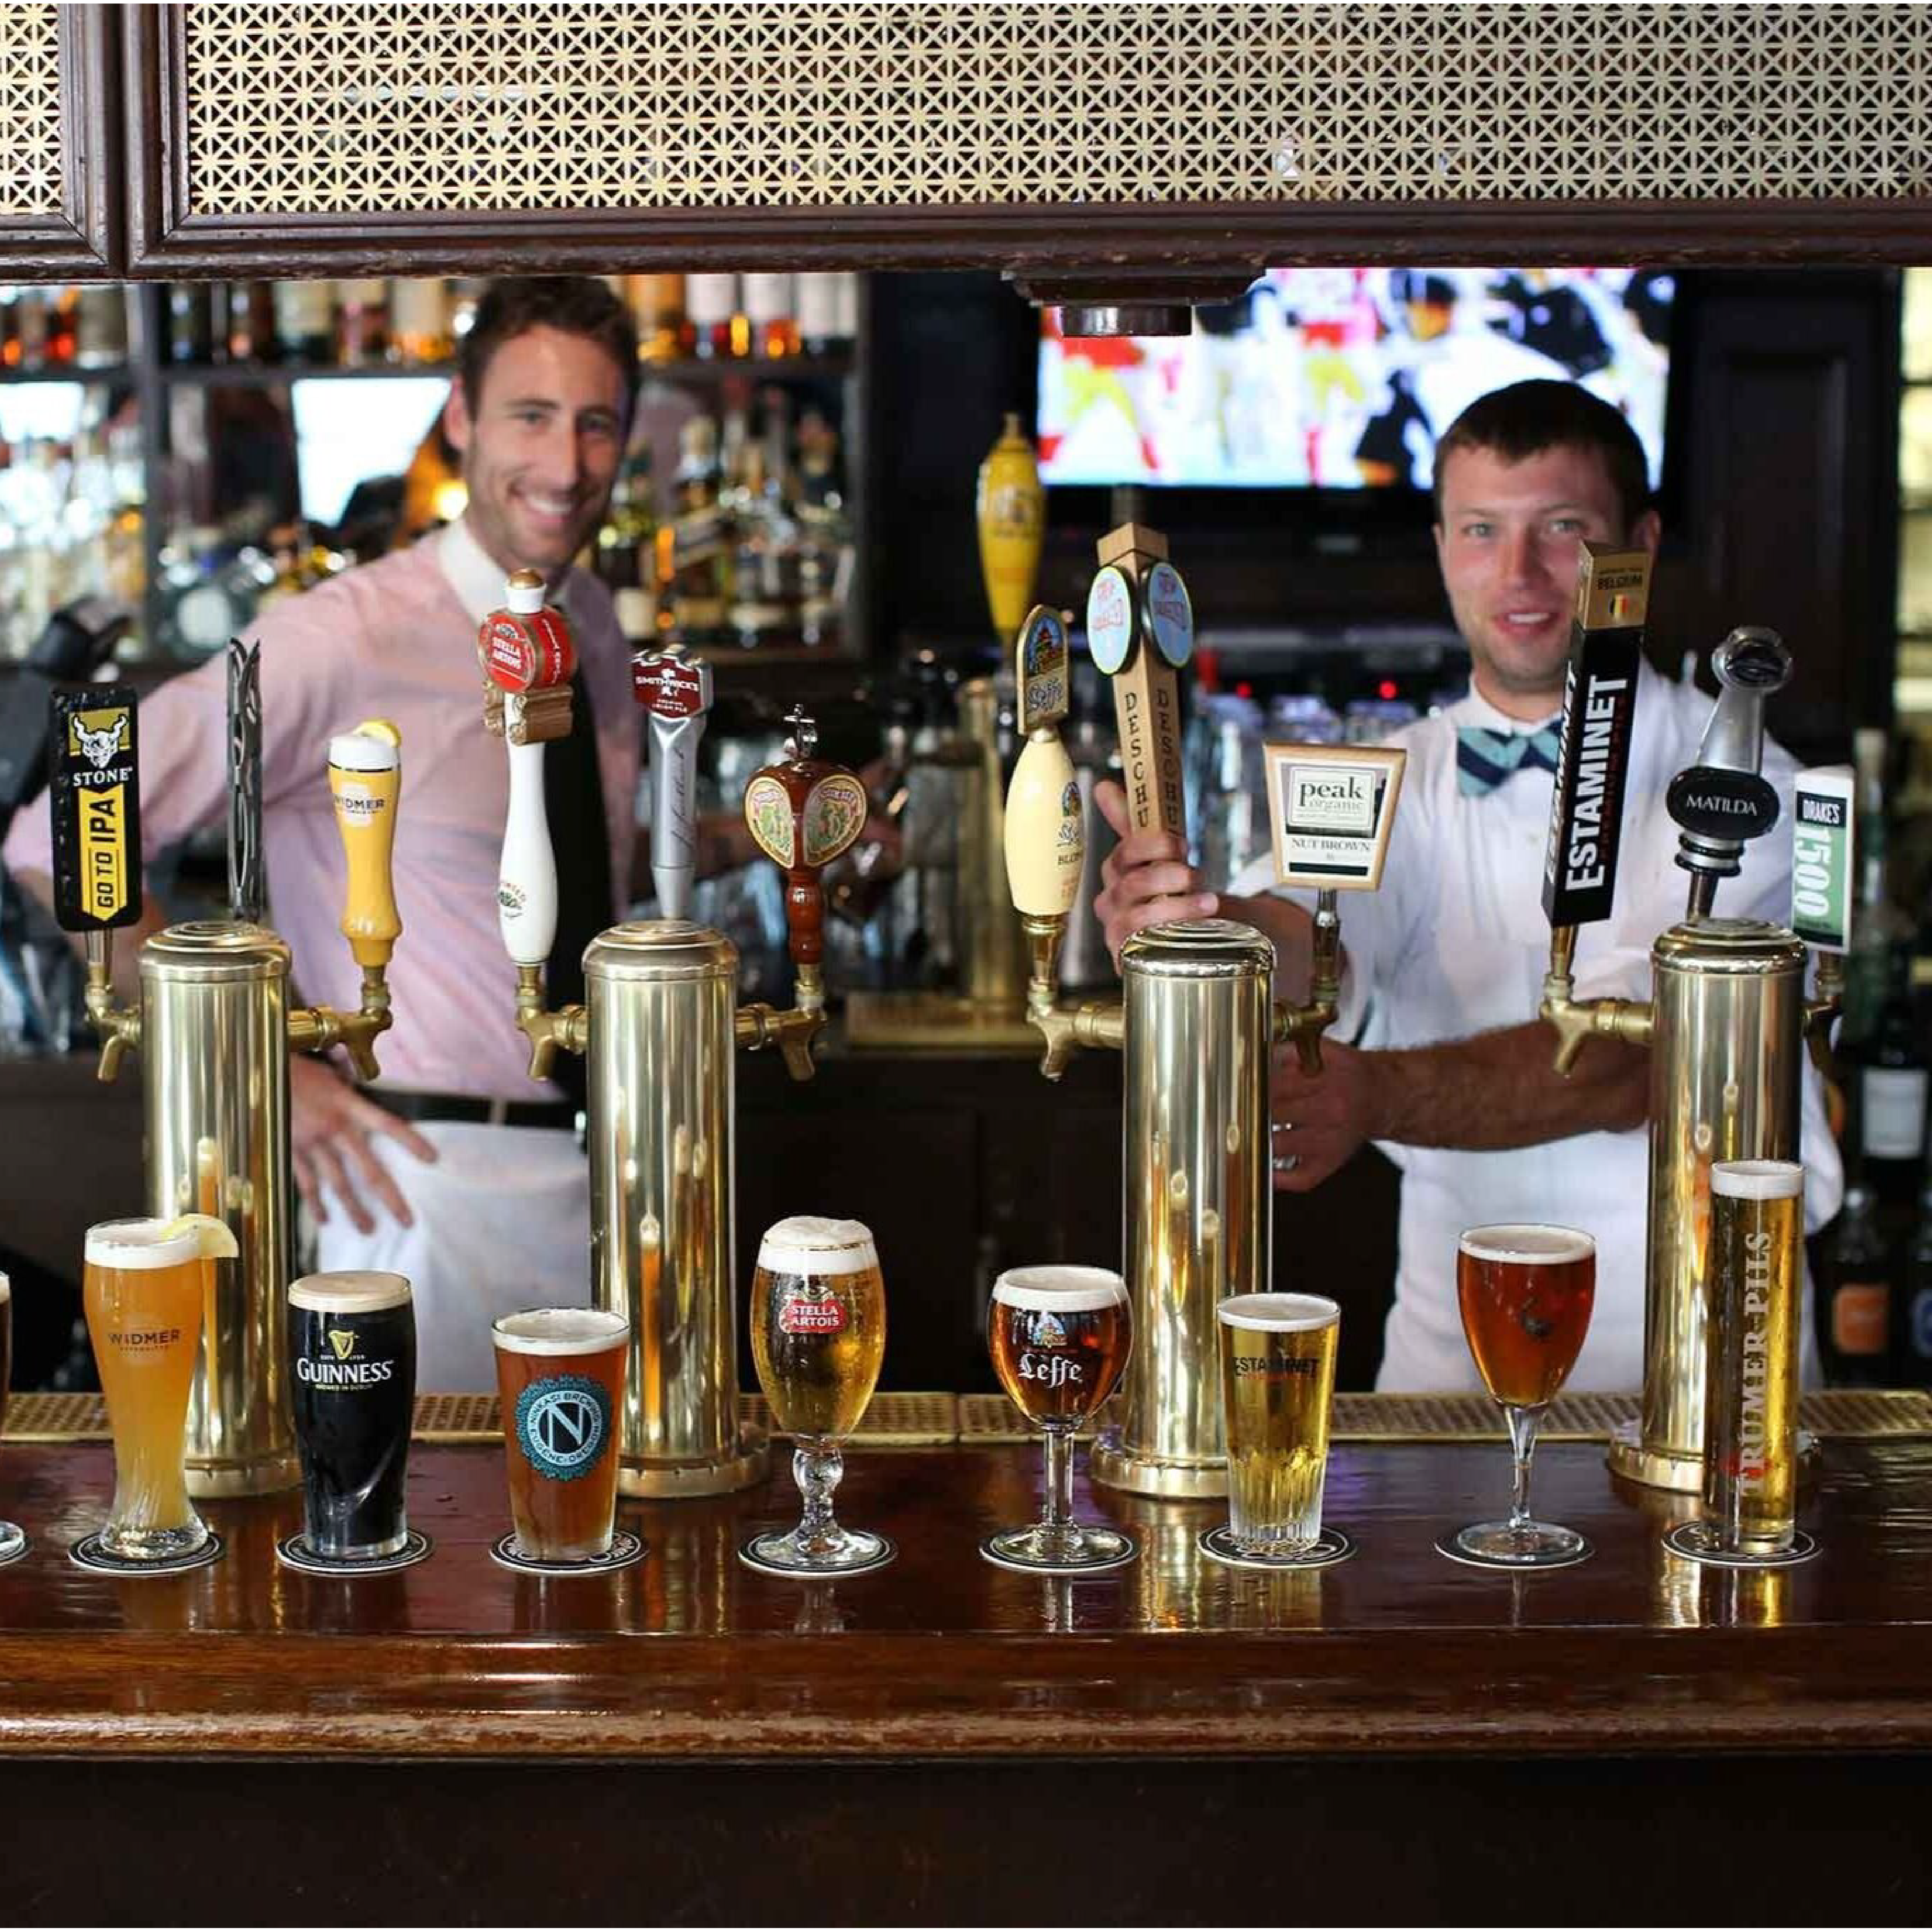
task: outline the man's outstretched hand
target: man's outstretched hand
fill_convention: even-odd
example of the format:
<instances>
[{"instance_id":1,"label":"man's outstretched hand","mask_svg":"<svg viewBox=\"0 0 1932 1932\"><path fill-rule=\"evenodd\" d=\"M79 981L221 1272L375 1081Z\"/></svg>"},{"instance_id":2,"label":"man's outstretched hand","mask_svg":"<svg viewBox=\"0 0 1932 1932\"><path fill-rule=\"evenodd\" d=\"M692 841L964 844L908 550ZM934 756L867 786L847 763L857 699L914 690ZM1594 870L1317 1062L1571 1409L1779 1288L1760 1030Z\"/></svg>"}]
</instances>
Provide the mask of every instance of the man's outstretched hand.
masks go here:
<instances>
[{"instance_id":1,"label":"man's outstretched hand","mask_svg":"<svg viewBox=\"0 0 1932 1932\"><path fill-rule=\"evenodd\" d=\"M1219 895L1204 890L1204 876L1186 862L1184 842L1175 834L1161 831L1131 831L1127 800L1120 784L1105 779L1094 787L1094 803L1120 841L1101 866L1102 889L1095 900L1095 910L1118 967L1121 945L1132 933L1159 922L1214 916L1221 904Z\"/></svg>"}]
</instances>

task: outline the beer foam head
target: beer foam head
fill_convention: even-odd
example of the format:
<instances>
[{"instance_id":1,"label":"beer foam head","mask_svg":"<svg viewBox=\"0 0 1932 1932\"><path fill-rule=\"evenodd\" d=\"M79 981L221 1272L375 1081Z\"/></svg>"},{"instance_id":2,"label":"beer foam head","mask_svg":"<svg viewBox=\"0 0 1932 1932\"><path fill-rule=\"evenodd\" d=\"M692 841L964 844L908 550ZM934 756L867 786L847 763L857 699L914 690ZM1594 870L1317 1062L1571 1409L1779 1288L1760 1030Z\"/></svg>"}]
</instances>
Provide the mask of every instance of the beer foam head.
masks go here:
<instances>
[{"instance_id":1,"label":"beer foam head","mask_svg":"<svg viewBox=\"0 0 1932 1932\"><path fill-rule=\"evenodd\" d=\"M369 1270L340 1270L318 1273L302 1277L290 1285L288 1292L290 1304L316 1312L352 1313L374 1312L407 1304L412 1298L411 1282L399 1274Z\"/></svg>"},{"instance_id":2,"label":"beer foam head","mask_svg":"<svg viewBox=\"0 0 1932 1932\"><path fill-rule=\"evenodd\" d=\"M170 1234L170 1222L155 1217L136 1217L96 1223L88 1230L83 1254L86 1266L128 1270L167 1269L200 1256L201 1238L198 1229L190 1227Z\"/></svg>"},{"instance_id":3,"label":"beer foam head","mask_svg":"<svg viewBox=\"0 0 1932 1932\"><path fill-rule=\"evenodd\" d=\"M347 772L381 773L397 770L400 764L400 749L374 733L360 729L332 736L328 741L328 763L339 770Z\"/></svg>"},{"instance_id":4,"label":"beer foam head","mask_svg":"<svg viewBox=\"0 0 1932 1932\"><path fill-rule=\"evenodd\" d=\"M1126 1302L1127 1294L1123 1277L1108 1270L1086 1266L1052 1264L1021 1268L1006 1271L998 1279L993 1294L995 1302L1028 1311L1076 1313L1093 1311Z\"/></svg>"},{"instance_id":5,"label":"beer foam head","mask_svg":"<svg viewBox=\"0 0 1932 1932\"><path fill-rule=\"evenodd\" d=\"M514 1352L536 1354L574 1354L610 1346L629 1336L628 1318L614 1310L580 1306L526 1310L500 1317L493 1325L496 1346Z\"/></svg>"},{"instance_id":6,"label":"beer foam head","mask_svg":"<svg viewBox=\"0 0 1932 1932\"><path fill-rule=\"evenodd\" d=\"M766 1230L760 1245L757 1265L769 1274L828 1276L857 1273L879 1267L870 1228L858 1220L796 1215L779 1221Z\"/></svg>"},{"instance_id":7,"label":"beer foam head","mask_svg":"<svg viewBox=\"0 0 1932 1932\"><path fill-rule=\"evenodd\" d=\"M1796 1198L1803 1193L1804 1168L1801 1162L1762 1160L1714 1162L1709 1171L1712 1193L1733 1198L1760 1201Z\"/></svg>"},{"instance_id":8,"label":"beer foam head","mask_svg":"<svg viewBox=\"0 0 1932 1932\"><path fill-rule=\"evenodd\" d=\"M1339 1322L1340 1312L1338 1304L1327 1298L1294 1293L1256 1293L1226 1298L1216 1305L1220 1321L1231 1327L1280 1333L1312 1331Z\"/></svg>"},{"instance_id":9,"label":"beer foam head","mask_svg":"<svg viewBox=\"0 0 1932 1932\"><path fill-rule=\"evenodd\" d=\"M1551 1265L1582 1261L1595 1255L1595 1238L1582 1231L1550 1224L1496 1224L1465 1229L1460 1238L1460 1250L1475 1259L1488 1262Z\"/></svg>"}]
</instances>

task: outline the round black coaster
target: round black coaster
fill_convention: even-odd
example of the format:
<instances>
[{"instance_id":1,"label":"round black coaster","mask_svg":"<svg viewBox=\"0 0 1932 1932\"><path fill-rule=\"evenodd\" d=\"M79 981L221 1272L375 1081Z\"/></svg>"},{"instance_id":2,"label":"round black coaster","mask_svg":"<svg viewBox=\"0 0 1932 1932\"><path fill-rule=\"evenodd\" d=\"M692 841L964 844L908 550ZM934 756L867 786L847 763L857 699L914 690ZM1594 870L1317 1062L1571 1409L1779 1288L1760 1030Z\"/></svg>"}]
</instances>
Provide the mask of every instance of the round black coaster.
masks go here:
<instances>
[{"instance_id":1,"label":"round black coaster","mask_svg":"<svg viewBox=\"0 0 1932 1932\"><path fill-rule=\"evenodd\" d=\"M18 1561L28 1554L32 1545L21 1526L10 1522L0 1521L0 1568Z\"/></svg>"},{"instance_id":2,"label":"round black coaster","mask_svg":"<svg viewBox=\"0 0 1932 1932\"><path fill-rule=\"evenodd\" d=\"M102 1574L131 1577L170 1575L200 1568L220 1560L226 1551L221 1536L211 1531L207 1543L185 1556L158 1559L132 1559L116 1556L102 1547L98 1531L82 1538L70 1548L70 1558L81 1568Z\"/></svg>"},{"instance_id":3,"label":"round black coaster","mask_svg":"<svg viewBox=\"0 0 1932 1932\"><path fill-rule=\"evenodd\" d=\"M1795 1530L1791 1546L1784 1551L1765 1555L1745 1555L1726 1551L1718 1543L1717 1533L1712 1526L1700 1520L1680 1524L1665 1534L1661 1539L1665 1547L1679 1556L1708 1566L1737 1570L1772 1569L1794 1567L1817 1556L1820 1546L1814 1538L1801 1529Z\"/></svg>"},{"instance_id":4,"label":"round black coaster","mask_svg":"<svg viewBox=\"0 0 1932 1932\"><path fill-rule=\"evenodd\" d=\"M648 1549L643 1539L626 1529L614 1529L610 1548L604 1556L574 1561L549 1561L525 1556L517 1544L514 1532L505 1534L490 1546L490 1556L500 1565L521 1573L548 1576L592 1576L620 1570L638 1562Z\"/></svg>"},{"instance_id":5,"label":"round black coaster","mask_svg":"<svg viewBox=\"0 0 1932 1932\"><path fill-rule=\"evenodd\" d=\"M1316 1543L1308 1550L1295 1556L1273 1558L1245 1554L1233 1541L1230 1526L1225 1524L1200 1536L1196 1544L1201 1553L1214 1562L1233 1568L1262 1571L1323 1569L1347 1560L1357 1552L1357 1544L1346 1532L1331 1525L1324 1525Z\"/></svg>"},{"instance_id":6,"label":"round black coaster","mask_svg":"<svg viewBox=\"0 0 1932 1932\"><path fill-rule=\"evenodd\" d=\"M387 1574L411 1567L425 1560L433 1552L434 1544L424 1533L412 1529L406 1532L404 1547L388 1556L344 1559L325 1556L314 1551L305 1531L282 1539L276 1546L278 1560L285 1566L302 1573L333 1577L347 1578Z\"/></svg>"}]
</instances>

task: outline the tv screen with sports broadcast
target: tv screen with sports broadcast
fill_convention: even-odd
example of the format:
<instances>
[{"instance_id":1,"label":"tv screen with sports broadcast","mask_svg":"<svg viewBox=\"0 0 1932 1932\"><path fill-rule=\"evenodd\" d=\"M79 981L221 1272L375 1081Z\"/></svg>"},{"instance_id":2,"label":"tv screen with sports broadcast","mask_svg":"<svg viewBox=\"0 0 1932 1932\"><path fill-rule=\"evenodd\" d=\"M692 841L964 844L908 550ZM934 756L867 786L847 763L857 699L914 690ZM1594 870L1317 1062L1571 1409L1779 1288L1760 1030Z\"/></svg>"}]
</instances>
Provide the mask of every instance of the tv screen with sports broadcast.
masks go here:
<instances>
[{"instance_id":1,"label":"tv screen with sports broadcast","mask_svg":"<svg viewBox=\"0 0 1932 1932\"><path fill-rule=\"evenodd\" d=\"M1188 338L1063 338L1056 310L1043 310L1036 432L1042 476L1048 484L1427 490L1436 439L1466 405L1491 390L1529 377L1576 380L1624 412L1649 456L1653 486L1661 479L1673 279L1667 272L1624 268L1270 269L1239 302L1198 310Z\"/></svg>"}]
</instances>

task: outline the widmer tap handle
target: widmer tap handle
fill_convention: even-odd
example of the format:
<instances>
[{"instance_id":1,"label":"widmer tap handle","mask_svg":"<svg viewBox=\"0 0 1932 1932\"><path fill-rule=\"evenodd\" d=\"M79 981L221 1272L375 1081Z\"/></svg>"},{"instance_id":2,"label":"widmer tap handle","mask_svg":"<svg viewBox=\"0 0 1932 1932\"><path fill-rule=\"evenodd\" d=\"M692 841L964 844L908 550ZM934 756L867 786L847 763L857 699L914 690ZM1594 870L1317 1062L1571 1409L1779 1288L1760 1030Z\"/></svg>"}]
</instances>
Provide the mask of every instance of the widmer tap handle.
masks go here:
<instances>
[{"instance_id":1,"label":"widmer tap handle","mask_svg":"<svg viewBox=\"0 0 1932 1932\"><path fill-rule=\"evenodd\" d=\"M358 965L366 969L386 968L402 928L394 896L392 859L400 783L400 734L392 723L380 719L363 722L350 731L331 738L328 754L328 780L348 870L341 929Z\"/></svg>"}]
</instances>

